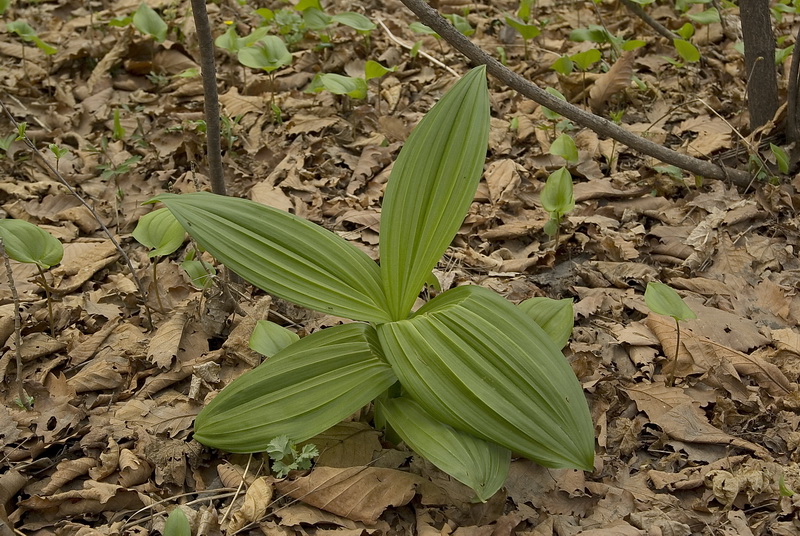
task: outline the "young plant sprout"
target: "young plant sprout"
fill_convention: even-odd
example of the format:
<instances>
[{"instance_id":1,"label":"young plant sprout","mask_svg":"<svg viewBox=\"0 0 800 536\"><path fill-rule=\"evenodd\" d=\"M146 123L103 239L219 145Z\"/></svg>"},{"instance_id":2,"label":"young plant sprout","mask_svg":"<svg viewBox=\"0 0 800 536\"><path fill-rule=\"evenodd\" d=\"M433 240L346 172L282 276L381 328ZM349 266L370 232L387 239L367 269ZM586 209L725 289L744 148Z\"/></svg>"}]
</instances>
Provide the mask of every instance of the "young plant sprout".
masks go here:
<instances>
[{"instance_id":1,"label":"young plant sprout","mask_svg":"<svg viewBox=\"0 0 800 536\"><path fill-rule=\"evenodd\" d=\"M678 362L678 356L680 348L680 321L693 319L697 318L696 314L690 309L676 291L669 286L663 283L652 281L647 284L645 295L645 301L649 309L658 314L672 317L676 323L676 342L675 355L673 359L672 368L667 378L666 384L673 387L675 379L675 372Z\"/></svg>"},{"instance_id":2,"label":"young plant sprout","mask_svg":"<svg viewBox=\"0 0 800 536\"><path fill-rule=\"evenodd\" d=\"M45 271L62 261L64 250L60 241L46 231L35 225L23 220L11 219L0 220L0 237L3 241L7 255L12 259L18 262L37 265L38 277L35 281L45 291L51 335L55 336L55 331L52 302L52 290L45 277Z\"/></svg>"},{"instance_id":3,"label":"young plant sprout","mask_svg":"<svg viewBox=\"0 0 800 536\"><path fill-rule=\"evenodd\" d=\"M133 238L146 247L152 249L148 254L150 258L169 255L175 252L183 243L185 239L185 233L183 228L168 209L158 209L142 217L132 233ZM153 281L159 309L163 312L164 308L161 300L157 278L157 267L158 263L153 261Z\"/></svg>"},{"instance_id":4,"label":"young plant sprout","mask_svg":"<svg viewBox=\"0 0 800 536\"><path fill-rule=\"evenodd\" d=\"M276 108L274 99L275 95L275 86L274 71L291 63L293 59L284 42L280 37L270 35L266 35L257 40L250 46L240 49L237 54L237 58L242 65L255 69L259 69L267 73L270 79L270 106L274 113Z\"/></svg>"}]
</instances>

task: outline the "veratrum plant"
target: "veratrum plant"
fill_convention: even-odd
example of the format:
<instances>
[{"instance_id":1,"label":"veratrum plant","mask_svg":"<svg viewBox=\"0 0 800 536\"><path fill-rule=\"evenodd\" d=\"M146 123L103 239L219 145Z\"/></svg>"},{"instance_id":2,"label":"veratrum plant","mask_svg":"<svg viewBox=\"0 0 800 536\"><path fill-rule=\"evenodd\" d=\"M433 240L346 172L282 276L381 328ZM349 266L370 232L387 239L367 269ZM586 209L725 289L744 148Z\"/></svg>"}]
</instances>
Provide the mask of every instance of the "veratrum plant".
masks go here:
<instances>
[{"instance_id":1,"label":"veratrum plant","mask_svg":"<svg viewBox=\"0 0 800 536\"><path fill-rule=\"evenodd\" d=\"M521 309L489 290L478 286L463 286L444 292L415 312L411 309L432 270L455 235L473 199L482 171L488 139L489 103L484 67L477 67L463 77L419 123L397 158L384 196L380 234L380 267L360 250L337 235L290 214L248 201L205 193L158 196L191 236L205 249L249 282L275 295L319 311L360 321L318 331L295 342L289 340L258 346L275 353L256 368L231 383L202 410L195 422L195 440L212 447L239 453L265 451L273 438L285 435L294 444L310 439L377 398L376 421L387 425L414 450L475 491L479 500L486 500L502 486L513 452L550 467L593 468L594 438L592 422L582 388L559 349L572 325L571 315L550 311L534 315L535 303ZM532 319L546 319L546 332Z\"/></svg>"}]
</instances>

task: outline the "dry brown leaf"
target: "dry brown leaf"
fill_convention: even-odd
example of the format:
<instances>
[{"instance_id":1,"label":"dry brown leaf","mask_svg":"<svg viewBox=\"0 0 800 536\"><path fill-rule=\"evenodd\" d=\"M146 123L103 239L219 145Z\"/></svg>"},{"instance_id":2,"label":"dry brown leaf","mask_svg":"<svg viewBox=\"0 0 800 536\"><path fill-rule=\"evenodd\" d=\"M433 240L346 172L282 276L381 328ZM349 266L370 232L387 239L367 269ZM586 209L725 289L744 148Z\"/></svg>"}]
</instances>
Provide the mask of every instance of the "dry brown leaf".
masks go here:
<instances>
[{"instance_id":1,"label":"dry brown leaf","mask_svg":"<svg viewBox=\"0 0 800 536\"><path fill-rule=\"evenodd\" d=\"M97 463L97 459L85 457L72 460L65 460L59 463L49 481L39 492L40 495L50 495L59 489L65 484L88 473Z\"/></svg>"},{"instance_id":2,"label":"dry brown leaf","mask_svg":"<svg viewBox=\"0 0 800 536\"><path fill-rule=\"evenodd\" d=\"M597 78L591 88L589 94L590 95L589 102L590 106L595 113L600 112L613 95L630 87L633 70L636 50L624 52L611 67L608 71Z\"/></svg>"},{"instance_id":3,"label":"dry brown leaf","mask_svg":"<svg viewBox=\"0 0 800 536\"><path fill-rule=\"evenodd\" d=\"M121 453L119 444L115 441L113 437L109 437L108 442L107 449L101 453L99 458L100 466L92 467L89 471L89 476L94 480L102 480L111 475L119 466Z\"/></svg>"},{"instance_id":4,"label":"dry brown leaf","mask_svg":"<svg viewBox=\"0 0 800 536\"><path fill-rule=\"evenodd\" d=\"M316 507L347 518L373 525L387 507L406 505L414 496L419 477L395 470L371 467L353 467L344 469L323 467L317 467L309 475L293 481L286 481L275 483L278 491Z\"/></svg>"},{"instance_id":5,"label":"dry brown leaf","mask_svg":"<svg viewBox=\"0 0 800 536\"><path fill-rule=\"evenodd\" d=\"M272 500L273 493L272 478L263 477L259 477L252 482L247 489L242 507L235 512L227 529L229 533L234 532L242 528L249 523L256 522L266 515L267 510Z\"/></svg>"},{"instance_id":6,"label":"dry brown leaf","mask_svg":"<svg viewBox=\"0 0 800 536\"><path fill-rule=\"evenodd\" d=\"M521 180L516 162L510 159L503 159L491 163L487 168L484 174L484 177L488 186L491 202L496 205L502 205L516 198L516 194L515 190L519 185Z\"/></svg>"},{"instance_id":7,"label":"dry brown leaf","mask_svg":"<svg viewBox=\"0 0 800 536\"><path fill-rule=\"evenodd\" d=\"M381 446L379 439L381 434L371 426L362 422L343 422L312 438L309 442L317 446L321 456L315 461L317 466L340 467L348 467L366 465L372 461L376 452L380 452Z\"/></svg>"},{"instance_id":8,"label":"dry brown leaf","mask_svg":"<svg viewBox=\"0 0 800 536\"><path fill-rule=\"evenodd\" d=\"M173 360L176 360L181 347L181 341L189 318L184 309L173 313L165 322L161 324L152 338L148 347L147 357L150 361L163 369L168 369L172 366Z\"/></svg>"},{"instance_id":9,"label":"dry brown leaf","mask_svg":"<svg viewBox=\"0 0 800 536\"><path fill-rule=\"evenodd\" d=\"M121 449L119 459L119 477L118 484L126 488L128 488L145 482L153 472L153 467L145 460L141 458L129 449Z\"/></svg>"}]
</instances>

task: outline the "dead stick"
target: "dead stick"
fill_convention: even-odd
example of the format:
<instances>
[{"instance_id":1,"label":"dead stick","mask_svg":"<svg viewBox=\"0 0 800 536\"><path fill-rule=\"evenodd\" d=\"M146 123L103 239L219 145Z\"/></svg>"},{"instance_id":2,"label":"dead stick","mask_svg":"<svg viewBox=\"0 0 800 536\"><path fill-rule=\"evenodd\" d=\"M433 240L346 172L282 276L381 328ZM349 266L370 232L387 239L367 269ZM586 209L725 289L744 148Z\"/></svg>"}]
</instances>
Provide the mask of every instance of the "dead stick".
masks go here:
<instances>
[{"instance_id":1,"label":"dead stick","mask_svg":"<svg viewBox=\"0 0 800 536\"><path fill-rule=\"evenodd\" d=\"M4 246L2 238L0 238L0 255L3 259L6 268L8 283L11 290L14 307L15 341L15 351L19 399L24 408L28 410L32 409L28 396L24 389L23 382L22 338L21 327L20 301L18 293L14 283L13 272L10 261Z\"/></svg>"}]
</instances>

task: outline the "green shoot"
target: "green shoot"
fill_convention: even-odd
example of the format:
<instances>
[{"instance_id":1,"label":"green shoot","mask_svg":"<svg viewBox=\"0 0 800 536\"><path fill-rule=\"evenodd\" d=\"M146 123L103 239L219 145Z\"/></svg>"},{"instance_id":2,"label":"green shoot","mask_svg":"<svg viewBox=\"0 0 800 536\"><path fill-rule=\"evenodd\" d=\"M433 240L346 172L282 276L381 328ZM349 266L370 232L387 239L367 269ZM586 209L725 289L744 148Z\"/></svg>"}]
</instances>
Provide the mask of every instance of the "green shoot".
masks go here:
<instances>
[{"instance_id":1,"label":"green shoot","mask_svg":"<svg viewBox=\"0 0 800 536\"><path fill-rule=\"evenodd\" d=\"M184 512L179 508L174 508L167 518L163 531L163 536L191 536L191 528L188 520Z\"/></svg>"},{"instance_id":2,"label":"green shoot","mask_svg":"<svg viewBox=\"0 0 800 536\"><path fill-rule=\"evenodd\" d=\"M544 229L545 233L552 237L555 237L555 250L558 246L561 217L573 209L575 205L573 190L572 176L566 167L562 167L555 171L549 175L544 188L541 194L541 202L543 207L550 215L550 219L545 225Z\"/></svg>"},{"instance_id":3,"label":"green shoot","mask_svg":"<svg viewBox=\"0 0 800 536\"><path fill-rule=\"evenodd\" d=\"M185 239L185 231L168 209L162 208L149 213L140 219L132 235L138 242L151 250L148 254L150 258L169 255L176 251L183 243ZM164 310L160 295L157 279L157 262L153 262L153 282L160 311Z\"/></svg>"},{"instance_id":4,"label":"green shoot","mask_svg":"<svg viewBox=\"0 0 800 536\"><path fill-rule=\"evenodd\" d=\"M666 382L668 386L674 386L675 374L680 346L680 321L697 318L695 313L690 309L674 289L663 283L652 281L648 283L645 293L645 301L649 309L658 314L672 317L676 323L676 346L672 369L669 374Z\"/></svg>"},{"instance_id":5,"label":"green shoot","mask_svg":"<svg viewBox=\"0 0 800 536\"><path fill-rule=\"evenodd\" d=\"M299 452L286 435L282 435L275 438L268 444L266 449L269 456L272 461L272 469L278 478L283 478L288 475L291 470L305 470L310 469L313 458L320 455L316 446L312 444L305 444Z\"/></svg>"}]
</instances>

